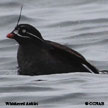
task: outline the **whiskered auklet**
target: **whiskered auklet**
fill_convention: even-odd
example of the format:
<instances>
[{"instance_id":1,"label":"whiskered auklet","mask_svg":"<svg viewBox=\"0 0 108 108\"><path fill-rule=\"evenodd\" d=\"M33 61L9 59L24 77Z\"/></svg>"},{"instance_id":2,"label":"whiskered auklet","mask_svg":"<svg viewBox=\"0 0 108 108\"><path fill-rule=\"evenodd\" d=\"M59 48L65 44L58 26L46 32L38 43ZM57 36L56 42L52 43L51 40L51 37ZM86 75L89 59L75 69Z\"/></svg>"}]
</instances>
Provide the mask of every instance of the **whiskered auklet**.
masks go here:
<instances>
[{"instance_id":1,"label":"whiskered auklet","mask_svg":"<svg viewBox=\"0 0 108 108\"><path fill-rule=\"evenodd\" d=\"M97 74L99 73L97 69L94 66L87 62L87 60L80 54L74 50L71 49L63 45L59 44L55 42L50 41L43 39L42 35L41 34L36 28L31 25L27 24L19 24L12 32L7 35L8 39L9 38L15 39L19 44L19 48L18 51L17 58L19 69L18 73L21 75L36 75L53 74L60 73L77 72L93 72Z\"/></svg>"}]
</instances>

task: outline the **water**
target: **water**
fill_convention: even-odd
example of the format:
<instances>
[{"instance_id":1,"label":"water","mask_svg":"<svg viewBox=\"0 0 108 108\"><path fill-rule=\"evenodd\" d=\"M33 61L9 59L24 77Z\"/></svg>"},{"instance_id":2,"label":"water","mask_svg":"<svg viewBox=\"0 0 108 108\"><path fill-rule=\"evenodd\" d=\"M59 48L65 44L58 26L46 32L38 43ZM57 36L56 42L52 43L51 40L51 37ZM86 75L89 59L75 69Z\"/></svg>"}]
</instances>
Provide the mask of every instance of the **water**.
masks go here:
<instances>
[{"instance_id":1,"label":"water","mask_svg":"<svg viewBox=\"0 0 108 108\"><path fill-rule=\"evenodd\" d=\"M108 86L107 88L108 80L108 74L101 74L97 75L88 73L73 73L52 75L36 76L25 76L17 75L17 63L16 59L18 44L14 40L6 39L6 35L13 30L16 24L18 17L20 9L21 4L25 5L24 6L20 23L26 23L34 25L42 34L45 39L51 40L65 45L81 53L88 61L94 65L100 70L108 70L108 51L107 46L108 36L108 0L81 0L77 1L73 0L36 0L5 0L0 2L0 60L0 105L4 108L6 107L5 102L34 102L38 102L39 106L28 106L32 108L34 107L45 108L73 108L100 107L98 106L85 106L85 102L105 102L104 108L107 108L108 102ZM26 105L22 107L27 107Z\"/></svg>"}]
</instances>

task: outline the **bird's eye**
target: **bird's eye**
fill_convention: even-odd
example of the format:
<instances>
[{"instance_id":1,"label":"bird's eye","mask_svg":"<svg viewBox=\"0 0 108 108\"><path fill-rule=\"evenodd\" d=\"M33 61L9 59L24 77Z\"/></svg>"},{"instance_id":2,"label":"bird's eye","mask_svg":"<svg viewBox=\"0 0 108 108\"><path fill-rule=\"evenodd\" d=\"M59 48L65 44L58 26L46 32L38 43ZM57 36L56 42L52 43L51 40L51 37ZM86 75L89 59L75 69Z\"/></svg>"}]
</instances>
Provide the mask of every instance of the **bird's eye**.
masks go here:
<instances>
[{"instance_id":1,"label":"bird's eye","mask_svg":"<svg viewBox=\"0 0 108 108\"><path fill-rule=\"evenodd\" d=\"M26 29L22 29L22 33L26 33Z\"/></svg>"}]
</instances>

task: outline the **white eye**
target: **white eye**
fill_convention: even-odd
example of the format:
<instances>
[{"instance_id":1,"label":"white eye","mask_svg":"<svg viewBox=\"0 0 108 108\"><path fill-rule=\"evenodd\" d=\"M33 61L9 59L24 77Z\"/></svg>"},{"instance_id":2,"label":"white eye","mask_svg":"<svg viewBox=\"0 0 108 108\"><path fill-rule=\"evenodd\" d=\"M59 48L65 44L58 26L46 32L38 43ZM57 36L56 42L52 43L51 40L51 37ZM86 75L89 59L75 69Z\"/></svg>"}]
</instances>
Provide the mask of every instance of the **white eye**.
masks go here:
<instances>
[{"instance_id":1,"label":"white eye","mask_svg":"<svg viewBox=\"0 0 108 108\"><path fill-rule=\"evenodd\" d=\"M26 29L22 29L22 33L26 33Z\"/></svg>"}]
</instances>

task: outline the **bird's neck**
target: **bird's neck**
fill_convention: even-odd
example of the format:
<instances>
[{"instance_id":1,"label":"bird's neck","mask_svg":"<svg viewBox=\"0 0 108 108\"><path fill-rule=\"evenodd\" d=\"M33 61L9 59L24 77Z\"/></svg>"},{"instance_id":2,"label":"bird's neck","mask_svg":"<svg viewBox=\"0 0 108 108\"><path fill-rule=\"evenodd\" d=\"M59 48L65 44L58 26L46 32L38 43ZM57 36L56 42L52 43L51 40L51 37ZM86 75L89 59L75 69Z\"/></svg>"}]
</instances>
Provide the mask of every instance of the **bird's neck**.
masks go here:
<instances>
[{"instance_id":1,"label":"bird's neck","mask_svg":"<svg viewBox=\"0 0 108 108\"><path fill-rule=\"evenodd\" d=\"M31 53L32 54L40 52L43 48L43 46L42 45L30 44L26 45L28 44L24 45L19 45L19 51L23 52L23 53L27 54Z\"/></svg>"}]
</instances>

